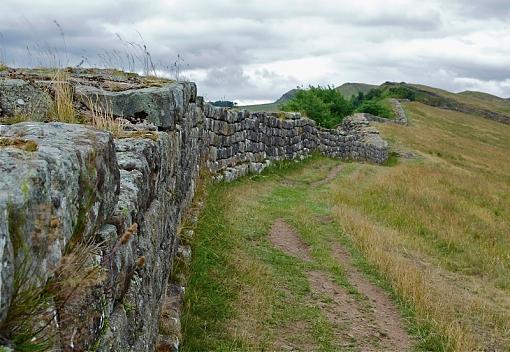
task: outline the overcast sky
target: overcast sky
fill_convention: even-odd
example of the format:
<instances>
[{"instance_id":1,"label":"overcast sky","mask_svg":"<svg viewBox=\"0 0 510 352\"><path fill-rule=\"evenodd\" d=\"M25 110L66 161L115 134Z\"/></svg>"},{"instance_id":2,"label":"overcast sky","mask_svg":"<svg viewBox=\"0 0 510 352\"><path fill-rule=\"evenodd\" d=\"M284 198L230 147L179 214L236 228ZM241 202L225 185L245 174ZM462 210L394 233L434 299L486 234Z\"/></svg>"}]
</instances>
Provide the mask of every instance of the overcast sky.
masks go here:
<instances>
[{"instance_id":1,"label":"overcast sky","mask_svg":"<svg viewBox=\"0 0 510 352\"><path fill-rule=\"evenodd\" d=\"M198 83L199 94L210 100L223 98L243 102L258 102L273 101L285 92L299 85L331 84L336 86L346 82L382 83L386 81L403 81L431 85L452 91L479 90L510 98L510 0L367 0L363 1L289 0L218 0L214 1L184 0L0 0L0 59L17 66L42 65L58 61L70 66L76 66L84 59L83 65L105 66L114 64L129 70L128 55L136 56L142 51L132 43L145 44L157 69L175 75L172 65L180 54L179 66L183 75Z\"/></svg>"}]
</instances>

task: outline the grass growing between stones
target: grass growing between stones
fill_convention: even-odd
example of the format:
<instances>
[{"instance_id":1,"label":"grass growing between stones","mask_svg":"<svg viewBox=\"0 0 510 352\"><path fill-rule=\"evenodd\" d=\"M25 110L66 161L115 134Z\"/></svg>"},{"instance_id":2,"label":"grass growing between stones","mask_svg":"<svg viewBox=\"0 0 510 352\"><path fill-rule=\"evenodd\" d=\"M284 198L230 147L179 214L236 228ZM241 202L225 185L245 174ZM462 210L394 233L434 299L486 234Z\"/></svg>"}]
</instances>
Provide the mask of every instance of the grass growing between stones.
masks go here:
<instances>
[{"instance_id":1,"label":"grass growing between stones","mask_svg":"<svg viewBox=\"0 0 510 352\"><path fill-rule=\"evenodd\" d=\"M52 104L50 108L49 114L52 120L67 123L78 123L79 121L73 105L73 89L69 81L69 73L61 69L57 69L52 79L51 84L54 95Z\"/></svg>"},{"instance_id":2,"label":"grass growing between stones","mask_svg":"<svg viewBox=\"0 0 510 352\"><path fill-rule=\"evenodd\" d=\"M510 228L510 126L477 117L429 107L416 102L405 105L411 120L411 126L378 125L384 136L389 138L398 149L419 154L419 158L408 160L401 159L386 166L353 163L343 164L340 174L317 186L339 162L316 157L299 164L288 163L272 168L262 175L213 186L196 232L190 285L187 289L184 322L185 351L234 350L279 350L293 347L299 350L361 350L360 341L352 340L346 346L342 327L332 323L321 308L329 303L328 298L315 295L306 274L313 271L325 273L363 307L368 302L350 281L344 267L331 255L332 244L339 243L351 253L355 266L373 282L387 290L408 322L408 330L413 337L414 349L440 351L507 350L510 346L510 246L508 235ZM312 260L306 261L288 255L272 246L267 236L275 219L282 219L295 228L308 247Z\"/></svg>"}]
</instances>

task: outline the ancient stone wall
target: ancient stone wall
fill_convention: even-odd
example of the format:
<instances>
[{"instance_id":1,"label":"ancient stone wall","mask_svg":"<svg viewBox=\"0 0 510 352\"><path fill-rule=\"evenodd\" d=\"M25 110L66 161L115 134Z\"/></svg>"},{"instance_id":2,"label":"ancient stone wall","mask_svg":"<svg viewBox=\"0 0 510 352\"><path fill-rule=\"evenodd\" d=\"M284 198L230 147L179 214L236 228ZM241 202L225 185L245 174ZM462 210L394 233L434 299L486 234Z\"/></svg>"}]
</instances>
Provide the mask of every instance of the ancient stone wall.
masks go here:
<instances>
[{"instance_id":1,"label":"ancient stone wall","mask_svg":"<svg viewBox=\"0 0 510 352\"><path fill-rule=\"evenodd\" d=\"M101 243L101 252L90 258L102 267L102 276L76 301L70 301L62 308L54 301L60 321L55 343L65 350L130 351L150 351L155 349L159 334L158 319L167 294L168 280L179 244L178 228L194 194L199 172L204 166L218 179L232 180L249 172L259 172L276 160L301 159L316 151L332 157L383 163L387 158L387 145L363 117L350 117L338 129L328 130L317 128L314 122L295 114L252 113L212 107L196 95L196 86L191 83L173 83L165 86L101 95L101 91L88 87L75 87L77 101L88 96L97 100L109 98L117 114L133 122L151 123L156 127L114 141L111 134L88 127L58 123L26 122L9 126L0 124L0 320L4 321L17 301L16 291L19 287L19 271L28 263L31 275L25 279L36 285L43 285L77 243ZM16 89L31 90L32 86L16 81ZM12 90L1 99L20 99ZM6 107L15 103L1 101Z\"/></svg>"},{"instance_id":2,"label":"ancient stone wall","mask_svg":"<svg viewBox=\"0 0 510 352\"><path fill-rule=\"evenodd\" d=\"M370 126L368 121L362 114L346 118L342 125L335 129L324 129L317 127L313 120L302 118L300 114L294 113L251 113L245 110L238 111L214 107L206 103L204 110L205 116L204 140L207 151L207 167L221 179L231 180L248 173L259 172L269 165L274 161L301 159L316 151L331 157L352 160L363 160L382 164L387 158L387 144L382 139L376 129Z\"/></svg>"}]
</instances>

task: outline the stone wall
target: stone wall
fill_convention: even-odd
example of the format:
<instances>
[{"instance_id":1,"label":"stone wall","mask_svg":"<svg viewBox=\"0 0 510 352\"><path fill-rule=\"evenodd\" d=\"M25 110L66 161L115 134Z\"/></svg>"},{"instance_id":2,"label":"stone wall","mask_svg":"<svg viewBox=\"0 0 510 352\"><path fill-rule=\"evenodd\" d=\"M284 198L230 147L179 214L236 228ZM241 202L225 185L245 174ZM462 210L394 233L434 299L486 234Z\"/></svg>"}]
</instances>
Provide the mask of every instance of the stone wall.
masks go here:
<instances>
[{"instance_id":1,"label":"stone wall","mask_svg":"<svg viewBox=\"0 0 510 352\"><path fill-rule=\"evenodd\" d=\"M398 124L407 125L408 123L408 119L406 113L401 104L400 100L392 98L391 100L390 98L390 103L392 104L395 115L395 122ZM409 100L404 100L407 101Z\"/></svg>"},{"instance_id":2,"label":"stone wall","mask_svg":"<svg viewBox=\"0 0 510 352\"><path fill-rule=\"evenodd\" d=\"M387 158L387 144L379 135L378 131L369 125L368 120L362 115L356 115L346 118L341 126L336 129L325 129L317 127L313 120L302 118L300 114L294 113L251 113L245 110L238 111L215 107L206 103L204 110L205 119L204 134L205 145L208 149L207 156L207 167L220 179L231 180L248 173L258 173L274 161L285 160L301 159L315 152L319 152L327 156L349 160L363 160L382 164Z\"/></svg>"},{"instance_id":3,"label":"stone wall","mask_svg":"<svg viewBox=\"0 0 510 352\"><path fill-rule=\"evenodd\" d=\"M65 350L132 351L150 351L155 349L159 333L158 322L164 298L168 296L168 279L179 244L178 228L193 197L200 169L206 167L217 179L232 180L249 172L259 172L276 160L301 159L316 151L332 157L383 163L387 158L387 145L364 117L350 117L336 130L317 129L314 122L295 114L252 113L213 107L196 95L196 86L191 83L174 83L158 87L104 94L92 87L75 86L76 101L89 97L97 100L108 99L116 114L136 123L152 123L155 127L141 134L135 132L115 141L111 134L81 125L29 122L12 125L0 125L0 320L5 320L10 308L16 304L16 273L28 262L32 275L27 279L35 285L42 285L54 272L76 243L102 243L101 252L89 259L101 266L103 275L77 300L57 308L60 325L55 343ZM0 92L5 113L14 106L12 100L21 99L11 89L8 94ZM34 88L29 84L17 81L15 86L25 94Z\"/></svg>"},{"instance_id":4,"label":"stone wall","mask_svg":"<svg viewBox=\"0 0 510 352\"><path fill-rule=\"evenodd\" d=\"M368 121L372 121L382 123L392 123L402 125L408 125L409 121L406 112L402 106L401 101L405 102L409 102L409 100L400 100L392 98L389 100L395 115L395 119L389 119L378 116L368 113L356 113L355 115L359 116L361 115L367 119Z\"/></svg>"}]
</instances>

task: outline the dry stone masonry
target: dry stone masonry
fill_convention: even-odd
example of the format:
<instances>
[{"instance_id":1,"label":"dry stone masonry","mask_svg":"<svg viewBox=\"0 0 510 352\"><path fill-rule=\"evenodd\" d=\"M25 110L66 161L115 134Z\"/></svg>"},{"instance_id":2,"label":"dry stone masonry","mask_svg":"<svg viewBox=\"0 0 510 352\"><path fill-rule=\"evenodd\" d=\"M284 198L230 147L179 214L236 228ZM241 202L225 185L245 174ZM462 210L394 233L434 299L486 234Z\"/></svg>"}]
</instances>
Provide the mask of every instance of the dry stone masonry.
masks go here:
<instances>
[{"instance_id":1,"label":"dry stone masonry","mask_svg":"<svg viewBox=\"0 0 510 352\"><path fill-rule=\"evenodd\" d=\"M403 108L401 104L400 100L393 98L389 100L391 104L392 104L395 115L395 122L398 124L407 125L408 123L408 119L404 109Z\"/></svg>"},{"instance_id":2,"label":"dry stone masonry","mask_svg":"<svg viewBox=\"0 0 510 352\"><path fill-rule=\"evenodd\" d=\"M391 106L392 104L393 111L395 115L395 119L391 119L385 118L367 113L359 113L353 114L356 116L365 118L369 121L373 121L383 123L392 123L402 125L408 125L408 120L407 115L403 107L400 100L392 98L389 99ZM409 100L401 100L405 101L409 102Z\"/></svg>"},{"instance_id":3,"label":"dry stone masonry","mask_svg":"<svg viewBox=\"0 0 510 352\"><path fill-rule=\"evenodd\" d=\"M213 107L198 97L195 83L169 83L154 87L130 89L112 92L85 82L79 77L74 80L75 101L79 103L89 99L108 102L115 115L136 123L154 126L142 138L135 136L114 140L110 133L84 126L59 123L28 122L0 126L0 322L7 318L10 306L16 303L16 272L27 262L32 269L30 279L36 285L43 285L75 243L103 242L101 252L90 259L102 267L103 277L78 300L69 303L70 307L59 308L60 333L56 334L55 345L64 350L126 351L153 351L160 335L159 320L161 310L176 291L181 296L183 289L168 281L176 252L188 254L189 248L179 249L178 229L194 196L199 174L205 168L219 180L229 181L249 173L258 173L275 161L303 159L316 151L335 158L383 163L388 157L388 146L363 115L348 117L337 129L328 130L317 127L313 121L291 113L253 113ZM44 115L48 96L30 81L4 80L0 87L1 114L11 114L21 98L26 105L34 103L38 115ZM180 341L175 337L170 348L177 350Z\"/></svg>"}]
</instances>

